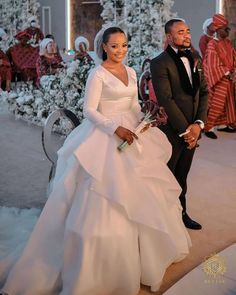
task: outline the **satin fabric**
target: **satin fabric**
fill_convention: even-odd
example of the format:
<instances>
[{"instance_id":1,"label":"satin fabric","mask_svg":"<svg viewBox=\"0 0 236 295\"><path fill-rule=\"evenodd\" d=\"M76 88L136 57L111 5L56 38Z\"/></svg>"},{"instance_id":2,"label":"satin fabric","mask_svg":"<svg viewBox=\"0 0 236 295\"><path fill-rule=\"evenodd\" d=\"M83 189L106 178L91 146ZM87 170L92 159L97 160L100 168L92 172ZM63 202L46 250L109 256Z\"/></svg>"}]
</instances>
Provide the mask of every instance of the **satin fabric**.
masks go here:
<instances>
[{"instance_id":1,"label":"satin fabric","mask_svg":"<svg viewBox=\"0 0 236 295\"><path fill-rule=\"evenodd\" d=\"M16 264L10 267L10 272L3 290L11 295L50 295L54 294L69 295L135 295L139 293L140 282L151 287L154 292L159 288L166 269L172 263L181 260L188 254L191 241L182 221L181 208L178 197L180 193L179 186L166 164L171 155L171 146L166 137L158 128L150 128L144 133L140 134L138 140L121 152L116 148L122 141L113 133L119 125L135 130L142 116L137 98L137 82L135 72L126 66L128 77L128 86L101 66L93 70L87 81L84 108L86 119L68 137L63 147L59 150L57 168L52 191L23 253Z\"/></svg>"}]
</instances>

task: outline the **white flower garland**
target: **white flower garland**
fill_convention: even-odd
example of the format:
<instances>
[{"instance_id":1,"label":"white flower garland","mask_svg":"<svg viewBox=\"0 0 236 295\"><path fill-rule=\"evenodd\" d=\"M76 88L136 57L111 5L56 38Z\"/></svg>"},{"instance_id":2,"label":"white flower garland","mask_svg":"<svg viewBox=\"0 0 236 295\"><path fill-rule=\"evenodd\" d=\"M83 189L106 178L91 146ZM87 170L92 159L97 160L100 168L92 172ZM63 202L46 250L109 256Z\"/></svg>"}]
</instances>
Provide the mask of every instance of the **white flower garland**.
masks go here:
<instances>
[{"instance_id":1,"label":"white flower garland","mask_svg":"<svg viewBox=\"0 0 236 295\"><path fill-rule=\"evenodd\" d=\"M163 49L164 37L164 32L163 28L165 23L176 15L170 11L174 3L174 0L122 0L118 1L112 0L100 0L100 2L103 7L103 11L101 15L106 25L107 24L115 24L121 27L128 34L129 44L128 64L134 68L140 74L142 62L147 58L152 58L158 54Z\"/></svg>"},{"instance_id":2,"label":"white flower garland","mask_svg":"<svg viewBox=\"0 0 236 295\"><path fill-rule=\"evenodd\" d=\"M43 125L43 124L50 113L55 110L61 108L65 108L71 110L78 118L81 122L83 118L83 101L86 81L90 71L94 66L93 62L75 60L71 62L67 65L67 68L55 75L47 76L43 76L40 81L41 87L38 89L33 86L32 83L22 83L16 90L9 93L3 91L0 95L0 98L8 103L9 109L14 113L16 118L20 118L38 125ZM57 128L63 133L67 133L70 126L63 123Z\"/></svg>"},{"instance_id":3,"label":"white flower garland","mask_svg":"<svg viewBox=\"0 0 236 295\"><path fill-rule=\"evenodd\" d=\"M8 37L9 38L5 41L0 42L0 48L4 50L16 43L14 36L20 31L25 29L28 25L28 18L35 15L38 19L39 13L39 9L40 5L39 1L35 0L1 0L1 26L6 32Z\"/></svg>"}]
</instances>

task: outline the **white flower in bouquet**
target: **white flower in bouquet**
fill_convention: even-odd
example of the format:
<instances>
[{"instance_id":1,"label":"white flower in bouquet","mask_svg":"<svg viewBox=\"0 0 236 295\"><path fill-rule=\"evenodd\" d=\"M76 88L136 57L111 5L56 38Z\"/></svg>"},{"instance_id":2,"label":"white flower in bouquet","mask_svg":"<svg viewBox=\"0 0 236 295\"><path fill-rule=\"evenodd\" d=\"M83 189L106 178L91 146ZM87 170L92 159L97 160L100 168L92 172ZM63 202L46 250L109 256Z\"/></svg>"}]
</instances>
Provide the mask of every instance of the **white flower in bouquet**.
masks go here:
<instances>
[{"instance_id":1,"label":"white flower in bouquet","mask_svg":"<svg viewBox=\"0 0 236 295\"><path fill-rule=\"evenodd\" d=\"M67 77L64 77L61 81L61 86L64 88L66 88L70 86L71 82L72 82L70 78L66 76Z\"/></svg>"},{"instance_id":2,"label":"white flower in bouquet","mask_svg":"<svg viewBox=\"0 0 236 295\"><path fill-rule=\"evenodd\" d=\"M20 95L16 100L16 102L20 105L24 104L25 102L25 97L22 95Z\"/></svg>"},{"instance_id":3,"label":"white flower in bouquet","mask_svg":"<svg viewBox=\"0 0 236 295\"><path fill-rule=\"evenodd\" d=\"M27 93L24 97L25 99L25 103L28 104L33 102L34 100L34 99L33 95L27 95Z\"/></svg>"},{"instance_id":4,"label":"white flower in bouquet","mask_svg":"<svg viewBox=\"0 0 236 295\"><path fill-rule=\"evenodd\" d=\"M9 95L7 91L1 91L0 94L0 99L4 102L5 102L9 99Z\"/></svg>"},{"instance_id":5,"label":"white flower in bouquet","mask_svg":"<svg viewBox=\"0 0 236 295\"><path fill-rule=\"evenodd\" d=\"M53 81L54 82L56 80L56 76L52 75L45 75L41 77L40 80L40 84L44 89L49 87Z\"/></svg>"},{"instance_id":6,"label":"white flower in bouquet","mask_svg":"<svg viewBox=\"0 0 236 295\"><path fill-rule=\"evenodd\" d=\"M36 97L35 102L35 104L37 107L43 104L43 99L40 97Z\"/></svg>"},{"instance_id":7,"label":"white flower in bouquet","mask_svg":"<svg viewBox=\"0 0 236 295\"><path fill-rule=\"evenodd\" d=\"M17 93L13 91L11 91L8 95L9 100L10 99L14 99L18 97Z\"/></svg>"},{"instance_id":8,"label":"white flower in bouquet","mask_svg":"<svg viewBox=\"0 0 236 295\"><path fill-rule=\"evenodd\" d=\"M44 93L40 90L39 89L35 89L34 88L33 93L35 97L39 97L43 98L44 97Z\"/></svg>"},{"instance_id":9,"label":"white flower in bouquet","mask_svg":"<svg viewBox=\"0 0 236 295\"><path fill-rule=\"evenodd\" d=\"M49 95L52 96L56 96L57 94L57 90L50 89L52 90L49 91Z\"/></svg>"},{"instance_id":10,"label":"white flower in bouquet","mask_svg":"<svg viewBox=\"0 0 236 295\"><path fill-rule=\"evenodd\" d=\"M38 110L37 112L37 116L41 121L43 114L43 110Z\"/></svg>"},{"instance_id":11,"label":"white flower in bouquet","mask_svg":"<svg viewBox=\"0 0 236 295\"><path fill-rule=\"evenodd\" d=\"M79 67L79 63L76 59L76 61L72 61L72 62L68 64L68 69L67 67L66 74L67 76L72 78L76 71L78 71Z\"/></svg>"},{"instance_id":12,"label":"white flower in bouquet","mask_svg":"<svg viewBox=\"0 0 236 295\"><path fill-rule=\"evenodd\" d=\"M24 107L24 109L25 113L29 115L32 115L33 113L33 108L31 106L27 105Z\"/></svg>"},{"instance_id":13,"label":"white flower in bouquet","mask_svg":"<svg viewBox=\"0 0 236 295\"><path fill-rule=\"evenodd\" d=\"M142 132L147 125L151 125L149 126L154 127L161 125L162 124L166 124L167 120L167 116L163 108L158 105L158 103L150 100L143 102L142 111L144 115L141 122L138 125L133 132L137 135ZM128 144L128 141L124 141L117 147L119 151L123 151Z\"/></svg>"}]
</instances>

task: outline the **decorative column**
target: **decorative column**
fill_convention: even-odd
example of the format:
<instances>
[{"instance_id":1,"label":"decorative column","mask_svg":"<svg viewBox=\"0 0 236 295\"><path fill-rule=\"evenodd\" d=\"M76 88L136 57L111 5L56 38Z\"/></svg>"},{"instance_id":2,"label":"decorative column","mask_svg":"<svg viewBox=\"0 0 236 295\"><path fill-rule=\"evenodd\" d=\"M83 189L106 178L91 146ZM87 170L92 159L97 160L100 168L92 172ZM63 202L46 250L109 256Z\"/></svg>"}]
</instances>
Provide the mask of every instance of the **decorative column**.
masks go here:
<instances>
[{"instance_id":1,"label":"decorative column","mask_svg":"<svg viewBox=\"0 0 236 295\"><path fill-rule=\"evenodd\" d=\"M75 38L81 35L85 37L89 40L90 46L90 50L93 50L93 44L96 33L101 29L103 22L101 16L102 8L99 1L89 0L71 0L71 43L73 48Z\"/></svg>"},{"instance_id":2,"label":"decorative column","mask_svg":"<svg viewBox=\"0 0 236 295\"><path fill-rule=\"evenodd\" d=\"M231 29L229 37L233 44L234 48L236 48L236 1L234 0L223 0L223 13L228 20L229 22L229 26Z\"/></svg>"}]
</instances>

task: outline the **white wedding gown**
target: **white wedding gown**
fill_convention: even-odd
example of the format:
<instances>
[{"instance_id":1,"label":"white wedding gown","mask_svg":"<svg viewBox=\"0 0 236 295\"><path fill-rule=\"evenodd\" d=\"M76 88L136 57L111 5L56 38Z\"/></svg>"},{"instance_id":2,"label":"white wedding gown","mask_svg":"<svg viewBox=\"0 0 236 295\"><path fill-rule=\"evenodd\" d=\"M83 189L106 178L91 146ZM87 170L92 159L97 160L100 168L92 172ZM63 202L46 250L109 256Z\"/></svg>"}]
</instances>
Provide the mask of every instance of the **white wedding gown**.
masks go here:
<instances>
[{"instance_id":1,"label":"white wedding gown","mask_svg":"<svg viewBox=\"0 0 236 295\"><path fill-rule=\"evenodd\" d=\"M166 164L171 155L171 146L166 137L158 128L150 128L139 136L138 140L121 152L116 148L122 141L113 133L119 125L133 130L138 124L141 116L140 107L137 100L137 84L135 71L126 66L129 82L127 86L102 66L98 66L90 75L87 83L84 108L86 118L80 126L73 130L58 153L59 157L52 191L22 254L16 263L11 267L3 261L0 262L0 276L3 280L9 270L8 277L2 290L11 295L134 295L138 294L141 282L155 290L159 288L166 269L171 263L179 261L188 254L191 243L189 236L182 222L181 214L182 210L179 201L180 188Z\"/></svg>"}]
</instances>

